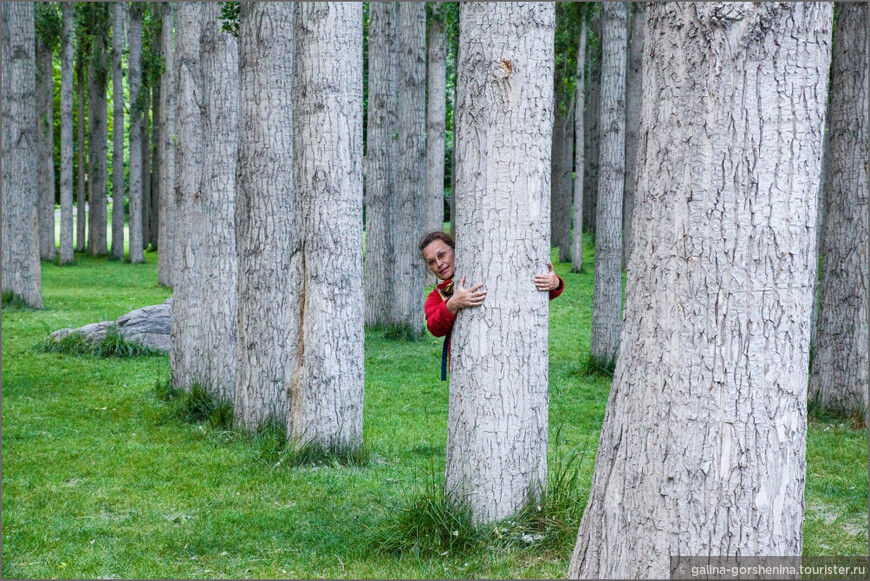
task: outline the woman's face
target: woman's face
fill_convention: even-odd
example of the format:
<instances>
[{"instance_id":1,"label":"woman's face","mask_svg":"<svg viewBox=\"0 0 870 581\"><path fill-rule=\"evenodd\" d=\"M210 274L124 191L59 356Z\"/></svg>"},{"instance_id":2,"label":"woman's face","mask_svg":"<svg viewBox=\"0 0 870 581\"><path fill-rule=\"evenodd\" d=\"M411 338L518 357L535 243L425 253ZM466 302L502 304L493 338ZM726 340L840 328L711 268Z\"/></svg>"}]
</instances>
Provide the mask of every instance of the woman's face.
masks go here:
<instances>
[{"instance_id":1,"label":"woman's face","mask_svg":"<svg viewBox=\"0 0 870 581\"><path fill-rule=\"evenodd\" d=\"M436 239L424 248L422 252L424 260L432 273L438 278L442 280L446 280L452 278L454 273L453 267L454 263L454 250L442 240Z\"/></svg>"}]
</instances>

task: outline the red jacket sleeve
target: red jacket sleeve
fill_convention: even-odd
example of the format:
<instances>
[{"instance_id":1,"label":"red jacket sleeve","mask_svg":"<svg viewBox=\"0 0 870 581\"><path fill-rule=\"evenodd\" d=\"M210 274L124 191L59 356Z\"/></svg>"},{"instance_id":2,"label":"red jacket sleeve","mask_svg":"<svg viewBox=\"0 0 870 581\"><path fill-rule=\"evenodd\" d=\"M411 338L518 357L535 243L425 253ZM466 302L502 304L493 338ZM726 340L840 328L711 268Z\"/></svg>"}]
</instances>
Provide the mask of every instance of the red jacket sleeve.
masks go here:
<instances>
[{"instance_id":1,"label":"red jacket sleeve","mask_svg":"<svg viewBox=\"0 0 870 581\"><path fill-rule=\"evenodd\" d=\"M558 277L560 281L559 285L556 289L549 291L549 300L552 300L559 296L564 290L565 286L564 280L560 277Z\"/></svg>"},{"instance_id":2,"label":"red jacket sleeve","mask_svg":"<svg viewBox=\"0 0 870 581\"><path fill-rule=\"evenodd\" d=\"M424 308L428 329L433 336L439 337L447 335L451 330L455 320L456 316L447 309L446 303L441 297L436 288L427 297Z\"/></svg>"}]
</instances>

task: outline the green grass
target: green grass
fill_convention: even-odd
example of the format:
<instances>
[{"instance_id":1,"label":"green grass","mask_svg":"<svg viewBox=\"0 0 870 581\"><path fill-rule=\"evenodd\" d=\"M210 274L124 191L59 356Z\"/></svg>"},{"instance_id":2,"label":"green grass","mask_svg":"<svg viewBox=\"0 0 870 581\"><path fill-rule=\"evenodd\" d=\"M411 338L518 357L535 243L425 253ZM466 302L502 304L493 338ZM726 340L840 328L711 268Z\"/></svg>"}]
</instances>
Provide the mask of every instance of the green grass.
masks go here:
<instances>
[{"instance_id":1,"label":"green grass","mask_svg":"<svg viewBox=\"0 0 870 581\"><path fill-rule=\"evenodd\" d=\"M8 578L87 577L203 578L210 577L563 578L590 481L611 378L580 373L589 347L593 274L571 274L569 263L555 266L568 285L562 297L550 304L550 480L545 501L495 529L471 531L461 538L474 539L470 549L450 545L435 555L421 539L417 552L406 543L393 551L378 547L377 539L389 539L402 515L425 536L446 509L439 493L444 469L447 415L447 383L440 381L441 340L426 334L419 341L406 341L383 330L366 332L365 448L358 462L325 457L292 463L281 429L249 435L227 427L227 409L168 389L168 357L99 358L35 350L51 331L116 318L134 309L162 302L171 292L156 284L157 253L145 252L145 264L133 265L78 254L72 268L42 263L44 310L3 310L2 576ZM804 550L806 555L867 554L867 430L853 430L845 420L811 418L807 450L806 516ZM558 461L580 468L558 469Z\"/></svg>"},{"instance_id":2,"label":"green grass","mask_svg":"<svg viewBox=\"0 0 870 581\"><path fill-rule=\"evenodd\" d=\"M111 357L126 358L148 356L163 356L162 352L125 339L118 331L115 326L110 326L102 340L95 342L88 341L82 333L76 332L71 333L57 340L47 337L43 341L37 349L44 352L58 353L70 355L91 356L106 358Z\"/></svg>"}]
</instances>

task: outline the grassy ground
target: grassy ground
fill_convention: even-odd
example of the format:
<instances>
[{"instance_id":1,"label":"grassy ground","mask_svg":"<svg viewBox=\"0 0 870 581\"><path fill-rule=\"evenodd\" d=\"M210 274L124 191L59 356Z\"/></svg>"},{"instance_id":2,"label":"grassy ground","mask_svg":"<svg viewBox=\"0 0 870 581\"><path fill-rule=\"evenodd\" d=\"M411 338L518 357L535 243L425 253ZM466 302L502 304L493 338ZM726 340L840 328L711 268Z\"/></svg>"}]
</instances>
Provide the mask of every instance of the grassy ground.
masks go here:
<instances>
[{"instance_id":1,"label":"grassy ground","mask_svg":"<svg viewBox=\"0 0 870 581\"><path fill-rule=\"evenodd\" d=\"M3 314L2 567L3 578L75 578L340 577L541 578L564 577L570 556L570 542L525 548L520 544L494 545L482 550L433 556L409 553L398 556L374 551L374 542L403 507L442 478L447 416L447 384L439 381L441 341L428 335L416 344L386 339L382 332L369 331L366 340L366 410L364 436L372 452L367 467L320 465L291 468L266 461L259 441L230 430L178 421L169 404L155 396L154 383L169 376L167 356L113 359L39 352L35 348L51 330L116 318L132 309L161 302L170 292L156 285L156 253L146 253L146 264L132 265L77 255L77 266L63 268L43 262L44 311L4 310ZM551 304L550 338L551 440L552 455L581 451L579 503L585 502L610 380L580 374L581 354L588 353L591 318L592 273L570 275L568 264L556 266L568 284L564 295ZM807 459L805 554L810 555L867 554L867 430L853 430L845 420L819 419L810 424Z\"/></svg>"}]
</instances>

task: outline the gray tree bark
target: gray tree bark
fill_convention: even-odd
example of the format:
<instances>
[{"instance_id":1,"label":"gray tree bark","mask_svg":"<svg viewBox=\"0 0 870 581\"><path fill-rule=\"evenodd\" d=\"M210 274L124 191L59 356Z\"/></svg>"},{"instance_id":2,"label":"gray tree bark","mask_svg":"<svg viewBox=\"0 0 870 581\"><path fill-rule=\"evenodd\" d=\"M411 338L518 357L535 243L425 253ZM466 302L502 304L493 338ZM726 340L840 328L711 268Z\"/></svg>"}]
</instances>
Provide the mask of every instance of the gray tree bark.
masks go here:
<instances>
[{"instance_id":1,"label":"gray tree bark","mask_svg":"<svg viewBox=\"0 0 870 581\"><path fill-rule=\"evenodd\" d=\"M131 4L129 15L129 30L128 81L130 96L129 161L129 255L131 263L144 263L142 221L143 207L143 116L146 100L142 85L142 30L143 16L141 3L135 2ZM195 110L192 103L189 113ZM191 190L191 195L196 195L195 190ZM200 95L195 95L191 99L197 99Z\"/></svg>"},{"instance_id":2,"label":"gray tree bark","mask_svg":"<svg viewBox=\"0 0 870 581\"><path fill-rule=\"evenodd\" d=\"M124 46L125 28L124 24L126 7L124 2L113 2L113 30L112 51L113 73L113 192L112 227L112 238L111 255L113 259L124 260L125 256L124 245L125 190L124 181L124 106L122 56Z\"/></svg>"},{"instance_id":3,"label":"gray tree bark","mask_svg":"<svg viewBox=\"0 0 870 581\"><path fill-rule=\"evenodd\" d=\"M141 122L141 148L142 170L142 210L141 214L142 244L143 251L149 249L150 237L151 205L151 159L150 144L151 140L150 129L151 91L150 86L145 85L141 88L143 107Z\"/></svg>"},{"instance_id":4,"label":"gray tree bark","mask_svg":"<svg viewBox=\"0 0 870 581\"><path fill-rule=\"evenodd\" d=\"M643 32L645 17L643 2L633 2L629 10L633 11L629 21L629 46L626 79L626 95L625 99L626 117L625 140L625 171L622 228L623 264L626 269L631 252L632 239L631 235L632 221L635 202L636 162L639 136L640 114L642 107L642 76Z\"/></svg>"},{"instance_id":5,"label":"gray tree bark","mask_svg":"<svg viewBox=\"0 0 870 581\"><path fill-rule=\"evenodd\" d=\"M174 279L170 357L172 385L178 388L188 389L203 380L202 336L203 305L205 292L201 272L202 258L203 217L201 191L203 171L203 131L201 113L203 94L200 49L202 2L181 2L176 4L176 64L177 118L175 159L176 169L175 197L178 243L178 267ZM137 143L135 151L139 152L141 146ZM141 253L141 237L137 246ZM130 250L135 248L131 237ZM131 223L134 218L131 210Z\"/></svg>"},{"instance_id":6,"label":"gray tree bark","mask_svg":"<svg viewBox=\"0 0 870 581\"><path fill-rule=\"evenodd\" d=\"M575 177L573 183L573 219L571 259L572 263L572 272L578 273L582 271L583 265L582 248L583 215L584 205L583 186L585 167L585 115L584 111L586 106L585 75L586 53L586 40L587 34L584 14L584 20L581 24L578 44L574 119L574 161Z\"/></svg>"},{"instance_id":7,"label":"gray tree bark","mask_svg":"<svg viewBox=\"0 0 870 581\"><path fill-rule=\"evenodd\" d=\"M560 75L556 74L554 97L554 124L552 133L551 158L551 245L558 248L558 261L563 262L570 260L571 240L571 217L573 146L574 129L570 101L560 88L562 83Z\"/></svg>"},{"instance_id":8,"label":"gray tree bark","mask_svg":"<svg viewBox=\"0 0 870 581\"><path fill-rule=\"evenodd\" d=\"M428 98L426 129L426 218L425 231L444 230L444 185L445 151L446 101L446 39L443 22L437 16L430 19L428 30L428 64L427 68L428 90Z\"/></svg>"},{"instance_id":9,"label":"gray tree bark","mask_svg":"<svg viewBox=\"0 0 870 581\"><path fill-rule=\"evenodd\" d=\"M625 83L626 61L626 4L620 3L604 3L602 10L602 57L601 72L599 169L595 237L595 271L592 326L590 349L592 358L605 367L617 359L621 326L622 276L622 209L625 169Z\"/></svg>"},{"instance_id":10,"label":"gray tree bark","mask_svg":"<svg viewBox=\"0 0 870 581\"><path fill-rule=\"evenodd\" d=\"M151 208L150 229L147 238L152 250L158 250L159 246L160 214L161 161L160 154L161 126L161 79L152 75L151 85L151 137L150 141L151 165L150 184ZM152 25L150 43L152 59L162 60L161 39L162 29ZM150 17L152 23L160 20L162 11L162 3L156 1L150 5Z\"/></svg>"},{"instance_id":11,"label":"gray tree bark","mask_svg":"<svg viewBox=\"0 0 870 581\"><path fill-rule=\"evenodd\" d=\"M368 71L368 103L366 169L365 188L366 192L365 287L365 321L367 325L385 325L392 322L395 282L388 274L393 268L394 225L396 206L396 169L398 149L394 133L397 127L398 37L398 2L376 2L370 4Z\"/></svg>"},{"instance_id":12,"label":"gray tree bark","mask_svg":"<svg viewBox=\"0 0 870 581\"><path fill-rule=\"evenodd\" d=\"M540 494L546 485L548 394L548 296L536 290L532 283L535 273L545 271L549 260L551 131L552 125L555 9L553 3L463 3L461 8L460 59L458 66L456 117L456 174L458 215L455 277L484 283L489 295L480 307L460 310L453 330L445 489L449 499L469 501L476 522L495 521L519 511L531 494Z\"/></svg>"},{"instance_id":13,"label":"gray tree bark","mask_svg":"<svg viewBox=\"0 0 870 581\"><path fill-rule=\"evenodd\" d=\"M240 105L240 126L236 211L239 283L238 306L238 356L235 407L235 422L251 430L275 420L284 426L288 412L287 390L299 360L301 272L293 182L293 140L292 89L294 46L294 6L288 3L248 2L241 4L239 21Z\"/></svg>"},{"instance_id":14,"label":"gray tree bark","mask_svg":"<svg viewBox=\"0 0 870 581\"><path fill-rule=\"evenodd\" d=\"M35 36L34 3L2 3L2 119L2 269L2 291L10 291L19 296L32 308L42 308L41 281L41 268L39 258L37 202L37 124L35 74Z\"/></svg>"},{"instance_id":15,"label":"gray tree bark","mask_svg":"<svg viewBox=\"0 0 870 581\"><path fill-rule=\"evenodd\" d=\"M60 265L70 264L74 261L73 246L73 40L74 34L73 27L74 17L72 3L62 3L63 34L61 42L61 163L60 186L61 209L60 258Z\"/></svg>"},{"instance_id":16,"label":"gray tree bark","mask_svg":"<svg viewBox=\"0 0 870 581\"><path fill-rule=\"evenodd\" d=\"M180 261L175 234L176 226L175 181L175 147L174 143L176 102L175 83L175 54L173 38L174 20L174 8L172 2L164 2L162 6L162 17L160 38L161 54L163 62L163 71L161 75L159 156L161 169L160 176L159 232L160 248L158 256L158 282L169 287L173 286L175 269Z\"/></svg>"},{"instance_id":17,"label":"gray tree bark","mask_svg":"<svg viewBox=\"0 0 870 581\"><path fill-rule=\"evenodd\" d=\"M86 78L85 63L86 57L80 47L80 53L76 64L77 96L78 103L77 152L78 166L76 192L76 234L75 249L79 252L84 252L86 248L87 219L86 182L86 171L85 156L86 146L85 129L86 109L85 76Z\"/></svg>"},{"instance_id":18,"label":"gray tree bark","mask_svg":"<svg viewBox=\"0 0 870 581\"><path fill-rule=\"evenodd\" d=\"M202 347L204 360L203 385L220 401L233 402L236 380L238 305L237 296L238 266L235 229L236 172L239 126L239 74L238 47L235 37L221 31L221 6L216 3L203 3L203 30L200 44L203 80L203 134L204 138L203 175L201 190L204 236L202 247L202 286L209 290L204 294Z\"/></svg>"},{"instance_id":19,"label":"gray tree bark","mask_svg":"<svg viewBox=\"0 0 870 581\"><path fill-rule=\"evenodd\" d=\"M88 250L92 256L102 256L108 254L107 225L107 148L108 140L107 117L107 87L108 77L107 54L104 35L96 34L92 40L92 52L88 69L88 152L89 156L88 169Z\"/></svg>"},{"instance_id":20,"label":"gray tree bark","mask_svg":"<svg viewBox=\"0 0 870 581\"><path fill-rule=\"evenodd\" d=\"M584 165L583 185L584 191L584 205L583 209L584 223L584 230L594 235L597 206L599 162L599 113L601 86L601 55L600 50L601 30L601 11L599 10L590 19L589 28L593 36L599 40L599 51L594 50L595 43L587 43L589 70L589 81L585 95L586 107L584 118L584 144L586 161Z\"/></svg>"},{"instance_id":21,"label":"gray tree bark","mask_svg":"<svg viewBox=\"0 0 870 581\"><path fill-rule=\"evenodd\" d=\"M867 207L868 187L868 78L868 8L866 3L841 3L839 7L833 48L830 112L829 165L824 193L825 221L820 243L821 262L820 297L808 397L814 398L825 408L847 412L866 411L868 402L868 225Z\"/></svg>"},{"instance_id":22,"label":"gray tree bark","mask_svg":"<svg viewBox=\"0 0 870 581\"><path fill-rule=\"evenodd\" d=\"M397 131L399 149L396 179L396 197L394 251L394 267L389 278L394 286L393 320L407 326L413 336L418 337L422 334L424 322L420 309L424 296L424 265L416 245L423 233L424 219L425 172L426 84L426 21L425 2L401 2L399 8L398 122Z\"/></svg>"},{"instance_id":23,"label":"gray tree bark","mask_svg":"<svg viewBox=\"0 0 870 581\"><path fill-rule=\"evenodd\" d=\"M815 254L812 236L830 53L831 3L756 4L650 3L647 7L643 69L645 91L640 134L654 137L639 142L634 259L629 263L623 340L602 428L591 489L568 574L571 578L669 578L671 555L801 555L805 464L806 405L812 277Z\"/></svg>"},{"instance_id":24,"label":"gray tree bark","mask_svg":"<svg viewBox=\"0 0 870 581\"><path fill-rule=\"evenodd\" d=\"M38 226L39 252L41 260L54 260L56 254L55 237L55 182L54 161L53 66L53 53L44 43L42 39L37 39L36 56L37 155Z\"/></svg>"},{"instance_id":25,"label":"gray tree bark","mask_svg":"<svg viewBox=\"0 0 870 581\"><path fill-rule=\"evenodd\" d=\"M364 306L362 276L362 195L363 49L362 3L326 2L301 2L297 6L295 29L294 116L294 187L300 224L302 283L300 360L291 382L288 427L288 437L299 444L311 441L322 447L343 450L358 448L362 443L364 388Z\"/></svg>"}]
</instances>

